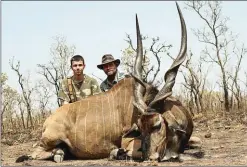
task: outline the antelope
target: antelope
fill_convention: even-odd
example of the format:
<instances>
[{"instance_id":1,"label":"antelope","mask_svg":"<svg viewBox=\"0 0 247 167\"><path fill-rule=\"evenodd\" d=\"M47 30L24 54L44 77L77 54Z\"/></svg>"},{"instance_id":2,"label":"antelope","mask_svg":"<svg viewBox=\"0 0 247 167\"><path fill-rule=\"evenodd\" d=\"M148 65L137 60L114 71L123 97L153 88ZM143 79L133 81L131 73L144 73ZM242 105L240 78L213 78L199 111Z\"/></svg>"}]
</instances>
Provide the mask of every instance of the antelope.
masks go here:
<instances>
[{"instance_id":1,"label":"antelope","mask_svg":"<svg viewBox=\"0 0 247 167\"><path fill-rule=\"evenodd\" d=\"M132 76L122 79L119 83L115 85L107 92L88 97L79 101L61 106L48 117L43 124L42 135L38 145L32 153L28 155L23 155L17 158L16 162L20 162L30 159L45 159L52 158L57 162L62 162L66 152L62 146L65 145L69 153L79 159L96 159L107 158L115 150L121 148L121 138L126 138L134 134L134 130L138 130L141 135L141 142L140 146L142 151L141 157L144 159L158 159L165 160L176 157L184 150L184 147L188 142L193 130L193 123L189 113L178 100L171 96L177 73L179 67L185 59L187 46L187 36L185 23L181 12L177 3L177 7L181 22L182 32L182 43L180 51L176 59L169 70L165 73L165 85L160 91L155 87L142 81L141 76L142 69L141 68L143 56L143 50L137 14L136 17L137 44L137 53ZM138 139L137 133L133 136Z\"/></svg>"}]
</instances>

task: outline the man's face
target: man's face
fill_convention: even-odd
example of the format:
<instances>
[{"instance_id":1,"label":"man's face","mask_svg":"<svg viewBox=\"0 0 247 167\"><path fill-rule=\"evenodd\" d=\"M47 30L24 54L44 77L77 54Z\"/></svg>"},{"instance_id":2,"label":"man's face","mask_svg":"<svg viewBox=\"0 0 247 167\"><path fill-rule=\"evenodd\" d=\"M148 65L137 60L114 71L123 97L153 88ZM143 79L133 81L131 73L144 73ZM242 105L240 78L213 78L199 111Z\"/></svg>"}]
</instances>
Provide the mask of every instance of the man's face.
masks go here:
<instances>
[{"instance_id":1,"label":"man's face","mask_svg":"<svg viewBox=\"0 0 247 167\"><path fill-rule=\"evenodd\" d=\"M107 76L115 74L117 70L116 64L113 62L111 62L103 65L103 69L106 75L109 75Z\"/></svg>"},{"instance_id":2,"label":"man's face","mask_svg":"<svg viewBox=\"0 0 247 167\"><path fill-rule=\"evenodd\" d=\"M83 62L84 61L79 60L81 61L72 61L72 66L71 67L73 71L74 75L81 75L83 72L85 66Z\"/></svg>"}]
</instances>

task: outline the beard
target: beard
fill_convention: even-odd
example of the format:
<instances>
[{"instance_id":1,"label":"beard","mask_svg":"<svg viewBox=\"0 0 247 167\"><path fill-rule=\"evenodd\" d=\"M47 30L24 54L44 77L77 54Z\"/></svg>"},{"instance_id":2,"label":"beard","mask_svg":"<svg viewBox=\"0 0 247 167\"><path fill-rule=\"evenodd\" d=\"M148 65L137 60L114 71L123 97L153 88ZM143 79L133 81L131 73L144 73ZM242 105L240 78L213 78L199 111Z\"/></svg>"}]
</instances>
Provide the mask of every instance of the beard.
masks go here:
<instances>
[{"instance_id":1,"label":"beard","mask_svg":"<svg viewBox=\"0 0 247 167\"><path fill-rule=\"evenodd\" d=\"M110 70L105 73L108 75L114 75L116 72L116 70Z\"/></svg>"}]
</instances>

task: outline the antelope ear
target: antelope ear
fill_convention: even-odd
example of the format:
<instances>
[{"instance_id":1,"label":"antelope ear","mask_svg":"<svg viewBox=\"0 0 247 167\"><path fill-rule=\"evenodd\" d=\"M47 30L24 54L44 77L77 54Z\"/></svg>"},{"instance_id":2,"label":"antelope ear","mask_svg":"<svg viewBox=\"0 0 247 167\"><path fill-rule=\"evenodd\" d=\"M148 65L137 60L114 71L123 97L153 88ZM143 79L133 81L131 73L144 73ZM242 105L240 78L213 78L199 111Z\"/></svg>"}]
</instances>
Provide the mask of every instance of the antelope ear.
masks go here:
<instances>
[{"instance_id":1,"label":"antelope ear","mask_svg":"<svg viewBox=\"0 0 247 167\"><path fill-rule=\"evenodd\" d=\"M135 137L139 137L141 134L137 125L134 123L130 129L124 134L123 135L122 137L128 138Z\"/></svg>"}]
</instances>

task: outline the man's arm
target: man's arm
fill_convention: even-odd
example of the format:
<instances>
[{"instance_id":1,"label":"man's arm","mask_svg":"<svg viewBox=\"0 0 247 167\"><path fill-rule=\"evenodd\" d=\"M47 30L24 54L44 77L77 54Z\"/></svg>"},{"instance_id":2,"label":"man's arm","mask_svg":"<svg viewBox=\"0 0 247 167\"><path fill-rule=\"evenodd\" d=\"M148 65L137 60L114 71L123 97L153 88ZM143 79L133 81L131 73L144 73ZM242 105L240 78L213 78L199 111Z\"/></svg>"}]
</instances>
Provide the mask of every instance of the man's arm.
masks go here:
<instances>
[{"instance_id":1,"label":"man's arm","mask_svg":"<svg viewBox=\"0 0 247 167\"><path fill-rule=\"evenodd\" d=\"M66 82L68 80L63 80L60 85L59 89L58 98L61 102L61 105L68 104L70 101L69 94Z\"/></svg>"},{"instance_id":2,"label":"man's arm","mask_svg":"<svg viewBox=\"0 0 247 167\"><path fill-rule=\"evenodd\" d=\"M98 94L101 93L101 90L99 85L96 79L93 78L92 81L92 86L91 84L92 90L92 95Z\"/></svg>"},{"instance_id":3,"label":"man's arm","mask_svg":"<svg viewBox=\"0 0 247 167\"><path fill-rule=\"evenodd\" d=\"M104 83L103 81L100 85L100 88L102 92L106 92L104 85Z\"/></svg>"}]
</instances>

